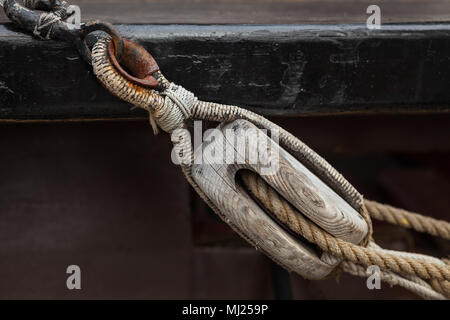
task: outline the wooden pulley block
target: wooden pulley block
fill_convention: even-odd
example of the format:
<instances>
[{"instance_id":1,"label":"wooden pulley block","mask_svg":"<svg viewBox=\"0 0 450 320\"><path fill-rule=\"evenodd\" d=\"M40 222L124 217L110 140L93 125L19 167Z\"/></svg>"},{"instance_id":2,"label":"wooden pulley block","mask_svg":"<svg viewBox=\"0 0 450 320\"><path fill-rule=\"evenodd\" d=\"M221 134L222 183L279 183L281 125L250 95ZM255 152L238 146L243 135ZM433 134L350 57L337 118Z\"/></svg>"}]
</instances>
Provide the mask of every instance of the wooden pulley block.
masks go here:
<instances>
[{"instance_id":1,"label":"wooden pulley block","mask_svg":"<svg viewBox=\"0 0 450 320\"><path fill-rule=\"evenodd\" d=\"M192 171L193 179L213 203L222 219L251 244L288 270L293 271L308 279L320 279L325 277L340 263L339 259L326 253L319 254L307 243L286 230L260 207L236 181L236 175L239 170L247 169L256 172L272 187L303 214L323 229L335 236L357 244L367 235L368 227L360 214L300 162L282 148L264 132L248 121L237 120L231 123L221 125L207 136L204 143L195 151L195 164Z\"/></svg>"}]
</instances>

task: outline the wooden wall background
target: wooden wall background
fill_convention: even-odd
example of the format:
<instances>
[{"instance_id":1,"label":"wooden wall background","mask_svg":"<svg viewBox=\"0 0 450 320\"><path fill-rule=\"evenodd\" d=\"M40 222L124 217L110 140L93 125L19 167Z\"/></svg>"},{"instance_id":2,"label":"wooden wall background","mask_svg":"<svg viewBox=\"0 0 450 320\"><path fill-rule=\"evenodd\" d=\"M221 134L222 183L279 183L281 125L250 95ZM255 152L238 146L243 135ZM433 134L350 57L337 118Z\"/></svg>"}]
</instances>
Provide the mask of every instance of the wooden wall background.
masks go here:
<instances>
[{"instance_id":1,"label":"wooden wall background","mask_svg":"<svg viewBox=\"0 0 450 320\"><path fill-rule=\"evenodd\" d=\"M49 123L41 124L1 124L0 129L0 279L0 298L231 298L274 298L276 294L274 276L278 272L269 260L242 241L210 212L188 186L178 168L170 162L170 144L167 135L153 136L147 121L125 122ZM356 185L367 197L422 211L438 218L448 218L450 174L449 116L435 116L359 117L275 119L322 154ZM345 276L337 284L334 279L312 282L291 274L286 280L292 284L293 298L381 298L415 298L404 290L383 286L383 291L368 291L364 280ZM379 224L375 236L382 244L392 248L433 253L448 252L447 245L420 235ZM82 267L82 292L70 292L65 287L65 268L72 263Z\"/></svg>"}]
</instances>

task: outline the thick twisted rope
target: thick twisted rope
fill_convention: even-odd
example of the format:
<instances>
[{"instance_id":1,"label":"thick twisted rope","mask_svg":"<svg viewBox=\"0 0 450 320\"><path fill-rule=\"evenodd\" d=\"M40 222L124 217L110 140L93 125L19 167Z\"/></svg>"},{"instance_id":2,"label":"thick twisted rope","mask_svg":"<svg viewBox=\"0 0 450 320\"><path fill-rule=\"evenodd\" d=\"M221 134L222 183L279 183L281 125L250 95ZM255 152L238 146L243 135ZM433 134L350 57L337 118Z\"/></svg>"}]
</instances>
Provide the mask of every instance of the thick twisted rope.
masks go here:
<instances>
[{"instance_id":1,"label":"thick twisted rope","mask_svg":"<svg viewBox=\"0 0 450 320\"><path fill-rule=\"evenodd\" d=\"M396 255L385 251L377 250L353 244L332 236L307 219L288 203L259 176L249 171L243 171L241 175L244 184L251 194L283 224L293 231L302 236L309 241L317 245L324 251L352 262L367 267L376 265L385 270L408 276L418 276L423 279L430 280L430 279L443 281L446 283L443 292L447 286L450 279L450 270L449 266L443 263L439 264L417 259ZM450 297L450 292L445 292L447 297Z\"/></svg>"},{"instance_id":2,"label":"thick twisted rope","mask_svg":"<svg viewBox=\"0 0 450 320\"><path fill-rule=\"evenodd\" d=\"M124 78L120 74L111 63L107 53L109 39L102 39L97 42L92 51L92 63L94 73L106 89L119 98L149 112L150 120L154 133L158 134L158 126L166 132L171 132L177 128L181 127L184 123L191 115L191 110L197 99L193 94L181 87L168 82L160 72L158 72L158 81L165 90L160 94L154 90L141 87Z\"/></svg>"}]
</instances>

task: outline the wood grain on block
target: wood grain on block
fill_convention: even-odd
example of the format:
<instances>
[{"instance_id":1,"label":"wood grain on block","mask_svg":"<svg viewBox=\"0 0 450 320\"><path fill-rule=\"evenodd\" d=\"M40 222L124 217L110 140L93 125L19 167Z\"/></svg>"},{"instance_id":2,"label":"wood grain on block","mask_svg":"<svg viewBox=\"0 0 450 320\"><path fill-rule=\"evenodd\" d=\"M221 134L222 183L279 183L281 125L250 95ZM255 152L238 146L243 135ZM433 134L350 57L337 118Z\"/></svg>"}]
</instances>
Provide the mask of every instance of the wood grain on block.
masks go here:
<instances>
[{"instance_id":1,"label":"wood grain on block","mask_svg":"<svg viewBox=\"0 0 450 320\"><path fill-rule=\"evenodd\" d=\"M328 255L319 256L298 239L289 234L276 222L265 213L235 181L236 173L242 169L249 169L258 173L273 187L299 210L324 229L334 235L355 243L361 241L367 232L367 226L358 213L302 165L252 124L242 119L220 127L225 139L204 139L212 142L205 142L202 147L196 150L196 158L203 156L203 163L195 165L193 172L194 179L215 205L221 210L222 218L248 241L288 269L296 272L306 278L313 279L324 278L340 261ZM221 159L230 159L230 148L235 154L237 163L229 164L217 163ZM249 129L257 130L257 135L249 134ZM272 171L266 168L277 168Z\"/></svg>"}]
</instances>

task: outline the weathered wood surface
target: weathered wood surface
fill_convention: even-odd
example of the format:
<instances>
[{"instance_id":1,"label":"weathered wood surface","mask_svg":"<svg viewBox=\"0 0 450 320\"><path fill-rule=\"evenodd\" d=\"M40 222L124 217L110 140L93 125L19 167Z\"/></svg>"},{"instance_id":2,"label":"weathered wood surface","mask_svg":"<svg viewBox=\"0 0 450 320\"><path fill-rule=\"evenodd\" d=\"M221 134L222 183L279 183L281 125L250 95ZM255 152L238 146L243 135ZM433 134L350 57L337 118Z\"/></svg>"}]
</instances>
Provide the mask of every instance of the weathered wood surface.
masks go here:
<instances>
[{"instance_id":1,"label":"weathered wood surface","mask_svg":"<svg viewBox=\"0 0 450 320\"><path fill-rule=\"evenodd\" d=\"M242 25L201 26L191 25L123 25L118 27L125 37L136 40L151 52L168 78L196 93L200 99L244 106L266 115L275 114L289 116L352 113L389 113L440 112L450 110L450 92L447 88L450 78L450 24L425 24L421 25L389 25L378 31L368 31L364 25L260 25L256 26ZM146 117L144 112L130 111L130 106L109 94L96 80L90 67L84 63L72 45L58 42L42 42L22 33L8 25L0 25L0 119L44 119Z\"/></svg>"},{"instance_id":2,"label":"weathered wood surface","mask_svg":"<svg viewBox=\"0 0 450 320\"><path fill-rule=\"evenodd\" d=\"M108 20L114 23L146 24L159 23L183 23L206 24L241 23L265 24L320 23L363 23L367 18L366 10L369 5L379 5L382 11L383 22L415 22L450 21L450 2L446 0L434 0L430 1L416 0L404 0L400 1L384 0L327 0L321 1L311 0L175 0L71 0L70 3L81 6L83 20L100 19ZM0 12L0 23L7 19Z\"/></svg>"},{"instance_id":3,"label":"weathered wood surface","mask_svg":"<svg viewBox=\"0 0 450 320\"><path fill-rule=\"evenodd\" d=\"M233 123L221 126L223 136L212 134L201 147L196 150L196 159L203 159L203 163L195 165L193 171L193 178L210 199L220 210L223 218L227 223L251 243L288 269L296 272L309 279L324 278L340 261L326 254L319 256L300 241L285 231L256 204L236 182L236 174L239 170L248 169L256 172L303 214L325 230L338 237L358 244L367 233L367 226L358 212L354 209L305 167L249 122L242 120L238 120Z\"/></svg>"}]
</instances>

